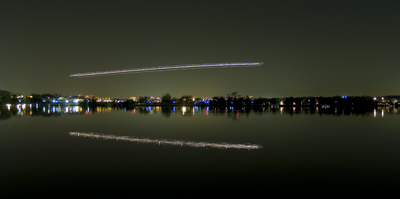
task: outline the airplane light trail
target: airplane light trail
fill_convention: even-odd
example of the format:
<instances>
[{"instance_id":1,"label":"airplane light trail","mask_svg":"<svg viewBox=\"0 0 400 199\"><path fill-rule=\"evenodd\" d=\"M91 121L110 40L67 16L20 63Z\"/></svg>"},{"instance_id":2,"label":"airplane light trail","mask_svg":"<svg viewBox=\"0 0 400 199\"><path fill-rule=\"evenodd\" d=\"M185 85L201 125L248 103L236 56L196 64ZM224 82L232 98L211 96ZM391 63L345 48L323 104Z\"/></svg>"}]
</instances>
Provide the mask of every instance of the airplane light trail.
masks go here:
<instances>
[{"instance_id":1,"label":"airplane light trail","mask_svg":"<svg viewBox=\"0 0 400 199\"><path fill-rule=\"evenodd\" d=\"M255 149L260 149L264 148L260 145L248 144L242 144L220 143L198 142L183 141L177 140L162 140L142 138L143 139L129 137L127 136L104 135L103 135L91 133L77 132L69 132L69 135L72 136L83 137L94 138L98 139L99 138L106 140L113 140L128 141L140 143L151 143L161 145L172 145L176 146L203 147L209 147L223 149L248 149L246 150Z\"/></svg>"},{"instance_id":2,"label":"airplane light trail","mask_svg":"<svg viewBox=\"0 0 400 199\"><path fill-rule=\"evenodd\" d=\"M182 70L195 69L201 69L218 68L239 67L245 67L260 66L264 63L260 62L258 62L252 63L253 62L243 63L230 63L226 62L228 63L209 64L195 65L186 65L162 66L147 68L124 69L123 70L101 71L94 72L82 73L71 74L70 77L89 77L98 76L115 75L131 73L157 72L164 71Z\"/></svg>"}]
</instances>

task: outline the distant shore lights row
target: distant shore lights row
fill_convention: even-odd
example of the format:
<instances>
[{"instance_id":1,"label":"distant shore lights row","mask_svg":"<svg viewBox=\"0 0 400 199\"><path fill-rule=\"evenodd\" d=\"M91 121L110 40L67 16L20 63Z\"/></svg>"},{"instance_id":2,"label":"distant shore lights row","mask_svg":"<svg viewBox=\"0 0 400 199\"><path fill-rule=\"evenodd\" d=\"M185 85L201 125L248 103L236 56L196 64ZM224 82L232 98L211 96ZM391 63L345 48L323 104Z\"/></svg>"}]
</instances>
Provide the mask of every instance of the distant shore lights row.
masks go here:
<instances>
[{"instance_id":1,"label":"distant shore lights row","mask_svg":"<svg viewBox=\"0 0 400 199\"><path fill-rule=\"evenodd\" d=\"M231 63L225 62L227 63L207 64L206 63L199 65L186 65L162 66L146 68L125 69L123 70L101 71L94 72L82 73L71 74L70 77L87 77L105 75L113 75L131 73L153 72L166 71L179 70L198 69L217 68L238 67L260 66L264 63L260 62L236 63Z\"/></svg>"}]
</instances>

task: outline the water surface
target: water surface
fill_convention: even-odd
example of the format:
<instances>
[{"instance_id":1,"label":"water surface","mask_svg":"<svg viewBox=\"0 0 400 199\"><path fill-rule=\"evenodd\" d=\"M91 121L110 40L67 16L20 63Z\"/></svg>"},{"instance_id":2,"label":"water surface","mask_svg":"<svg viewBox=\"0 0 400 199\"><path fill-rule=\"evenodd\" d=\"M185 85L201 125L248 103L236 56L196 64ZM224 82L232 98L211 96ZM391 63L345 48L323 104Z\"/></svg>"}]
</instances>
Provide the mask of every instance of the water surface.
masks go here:
<instances>
[{"instance_id":1,"label":"water surface","mask_svg":"<svg viewBox=\"0 0 400 199\"><path fill-rule=\"evenodd\" d=\"M377 190L394 191L399 185L400 169L400 135L397 127L400 116L397 108L381 108L366 110L350 109L265 108L254 110L236 110L229 107L223 110L205 107L140 107L132 109L120 109L108 107L87 108L83 107L21 106L2 107L0 114L0 185L2 190L17 191L22 188L26 191L41 192L48 190L55 190L63 194L69 194L81 191L78 187L84 187L88 192L122 190L144 190L207 193L212 190L222 193L251 192L270 192L316 190L365 192Z\"/></svg>"}]
</instances>

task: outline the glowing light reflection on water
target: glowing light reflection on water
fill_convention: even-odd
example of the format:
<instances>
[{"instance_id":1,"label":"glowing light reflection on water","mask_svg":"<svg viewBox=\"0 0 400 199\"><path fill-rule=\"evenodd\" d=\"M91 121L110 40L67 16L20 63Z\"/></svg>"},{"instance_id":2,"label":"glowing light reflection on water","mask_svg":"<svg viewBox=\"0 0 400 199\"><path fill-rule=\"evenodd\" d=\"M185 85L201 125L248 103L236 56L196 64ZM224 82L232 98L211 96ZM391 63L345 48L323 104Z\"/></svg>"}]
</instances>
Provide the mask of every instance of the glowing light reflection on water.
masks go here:
<instances>
[{"instance_id":1,"label":"glowing light reflection on water","mask_svg":"<svg viewBox=\"0 0 400 199\"><path fill-rule=\"evenodd\" d=\"M70 132L69 135L74 136L80 137L97 138L95 139L101 138L105 140L116 140L136 142L143 143L151 143L161 145L187 146L192 147L209 147L223 149L223 148L228 149L244 149L249 150L260 149L264 148L260 145L250 144L243 144L221 143L199 142L184 141L178 140L163 140L143 138L139 139L140 138L134 138L126 136L104 135L97 134L93 133L75 132Z\"/></svg>"}]
</instances>

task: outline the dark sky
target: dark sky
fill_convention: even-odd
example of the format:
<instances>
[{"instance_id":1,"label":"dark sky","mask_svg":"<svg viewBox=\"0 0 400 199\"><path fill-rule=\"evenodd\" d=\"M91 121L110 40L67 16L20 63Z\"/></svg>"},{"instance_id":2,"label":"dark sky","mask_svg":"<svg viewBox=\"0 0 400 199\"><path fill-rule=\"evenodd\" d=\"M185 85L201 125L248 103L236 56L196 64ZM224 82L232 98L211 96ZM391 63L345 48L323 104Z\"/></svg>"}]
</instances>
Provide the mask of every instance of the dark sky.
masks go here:
<instances>
[{"instance_id":1,"label":"dark sky","mask_svg":"<svg viewBox=\"0 0 400 199\"><path fill-rule=\"evenodd\" d=\"M124 98L143 95L160 96L167 93L177 97L187 94L202 97L218 96L237 91L245 95L268 97L281 96L350 95L375 95L400 94L400 89L397 78L400 71L400 1L338 1L261 0L253 1L138 1L134 0L116 1L14 1L0 1L0 89L26 94L33 93L60 93L64 95L88 94ZM69 78L72 73L159 66L164 65L230 62L249 62L265 62L262 67L178 71L83 78Z\"/></svg>"}]
</instances>

